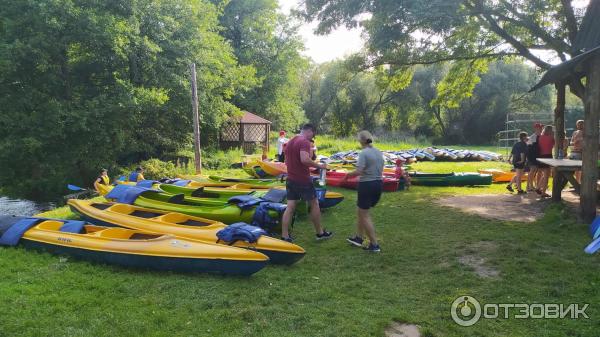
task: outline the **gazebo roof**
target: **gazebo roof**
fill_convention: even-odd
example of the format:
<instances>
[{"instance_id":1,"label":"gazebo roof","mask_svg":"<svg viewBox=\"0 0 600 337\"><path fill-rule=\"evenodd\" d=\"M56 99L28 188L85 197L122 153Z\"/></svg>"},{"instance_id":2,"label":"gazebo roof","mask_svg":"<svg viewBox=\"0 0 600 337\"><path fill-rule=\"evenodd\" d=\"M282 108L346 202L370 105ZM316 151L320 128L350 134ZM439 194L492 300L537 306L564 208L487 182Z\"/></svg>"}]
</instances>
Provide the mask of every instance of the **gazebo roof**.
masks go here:
<instances>
[{"instance_id":1,"label":"gazebo roof","mask_svg":"<svg viewBox=\"0 0 600 337\"><path fill-rule=\"evenodd\" d=\"M239 122L243 124L271 124L271 122L261 117L247 111L243 111L244 114L243 114L241 118L239 118Z\"/></svg>"},{"instance_id":2,"label":"gazebo roof","mask_svg":"<svg viewBox=\"0 0 600 337\"><path fill-rule=\"evenodd\" d=\"M597 19L600 17L600 0L591 0L574 43L573 49L583 52L571 59L552 67L546 71L541 79L530 91L536 90L548 84L560 82L572 78L578 79L585 75L582 66L583 62L599 52L600 50L600 20Z\"/></svg>"}]
</instances>

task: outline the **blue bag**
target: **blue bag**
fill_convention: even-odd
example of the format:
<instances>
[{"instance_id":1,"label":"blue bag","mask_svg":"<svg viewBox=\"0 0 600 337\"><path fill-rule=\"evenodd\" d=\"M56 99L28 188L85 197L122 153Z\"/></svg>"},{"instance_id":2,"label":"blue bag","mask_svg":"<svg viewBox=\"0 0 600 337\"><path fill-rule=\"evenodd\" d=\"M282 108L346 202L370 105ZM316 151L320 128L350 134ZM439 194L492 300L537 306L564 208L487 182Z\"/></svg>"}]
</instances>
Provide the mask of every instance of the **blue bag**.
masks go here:
<instances>
[{"instance_id":1,"label":"blue bag","mask_svg":"<svg viewBox=\"0 0 600 337\"><path fill-rule=\"evenodd\" d=\"M218 241L223 241L232 244L238 241L244 241L249 243L253 243L257 241L261 236L268 234L262 228L250 225L242 222L238 222L230 225L221 230L217 232Z\"/></svg>"}]
</instances>

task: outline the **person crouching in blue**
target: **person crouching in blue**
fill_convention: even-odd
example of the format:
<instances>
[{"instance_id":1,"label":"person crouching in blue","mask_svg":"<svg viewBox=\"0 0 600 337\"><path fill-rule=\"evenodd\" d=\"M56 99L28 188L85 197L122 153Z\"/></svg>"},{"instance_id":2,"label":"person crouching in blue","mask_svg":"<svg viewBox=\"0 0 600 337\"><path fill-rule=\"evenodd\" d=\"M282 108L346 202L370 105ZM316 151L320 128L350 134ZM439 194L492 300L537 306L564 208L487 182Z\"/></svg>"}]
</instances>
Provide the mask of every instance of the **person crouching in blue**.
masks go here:
<instances>
[{"instance_id":1,"label":"person crouching in blue","mask_svg":"<svg viewBox=\"0 0 600 337\"><path fill-rule=\"evenodd\" d=\"M128 181L131 182L137 182L145 179L143 175L144 170L140 167L137 167L130 175Z\"/></svg>"}]
</instances>

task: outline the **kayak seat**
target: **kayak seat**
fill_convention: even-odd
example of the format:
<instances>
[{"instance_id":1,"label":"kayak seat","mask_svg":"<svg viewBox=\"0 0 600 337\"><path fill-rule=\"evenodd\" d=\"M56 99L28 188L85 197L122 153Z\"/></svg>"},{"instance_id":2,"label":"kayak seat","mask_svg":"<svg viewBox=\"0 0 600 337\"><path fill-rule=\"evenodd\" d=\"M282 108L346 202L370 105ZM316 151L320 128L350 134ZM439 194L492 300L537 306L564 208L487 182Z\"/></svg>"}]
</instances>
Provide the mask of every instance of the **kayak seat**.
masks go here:
<instances>
[{"instance_id":1,"label":"kayak seat","mask_svg":"<svg viewBox=\"0 0 600 337\"><path fill-rule=\"evenodd\" d=\"M86 233L85 226L85 221L81 221L71 220L70 221L66 221L60 228L61 233L62 232L78 234L84 234Z\"/></svg>"},{"instance_id":2,"label":"kayak seat","mask_svg":"<svg viewBox=\"0 0 600 337\"><path fill-rule=\"evenodd\" d=\"M95 208L100 210L104 210L112 206L113 205L102 203L92 203L91 206Z\"/></svg>"},{"instance_id":3,"label":"kayak seat","mask_svg":"<svg viewBox=\"0 0 600 337\"><path fill-rule=\"evenodd\" d=\"M207 226L212 224L210 223L204 222L191 219L190 220L190 216L183 214L175 212L171 212L163 215L157 218L156 220L164 221L164 222L190 226Z\"/></svg>"},{"instance_id":4,"label":"kayak seat","mask_svg":"<svg viewBox=\"0 0 600 337\"><path fill-rule=\"evenodd\" d=\"M146 211L136 210L129 215L142 218L152 218L157 217L162 215L163 214Z\"/></svg>"},{"instance_id":5,"label":"kayak seat","mask_svg":"<svg viewBox=\"0 0 600 337\"><path fill-rule=\"evenodd\" d=\"M202 194L204 190L204 187L200 187L198 188L191 193L191 196L194 197L201 197Z\"/></svg>"}]
</instances>

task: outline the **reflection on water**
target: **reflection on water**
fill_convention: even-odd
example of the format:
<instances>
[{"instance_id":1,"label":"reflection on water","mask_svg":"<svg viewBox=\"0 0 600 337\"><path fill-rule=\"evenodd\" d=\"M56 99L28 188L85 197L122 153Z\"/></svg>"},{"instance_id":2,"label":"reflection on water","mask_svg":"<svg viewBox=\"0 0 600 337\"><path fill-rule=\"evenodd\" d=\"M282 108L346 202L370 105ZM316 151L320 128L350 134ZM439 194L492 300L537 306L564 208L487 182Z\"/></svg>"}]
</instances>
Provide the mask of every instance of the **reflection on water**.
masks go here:
<instances>
[{"instance_id":1,"label":"reflection on water","mask_svg":"<svg viewBox=\"0 0 600 337\"><path fill-rule=\"evenodd\" d=\"M49 210L54 209L56 204L45 202L45 203L26 200L12 199L5 197L0 196L0 215L12 215L29 216Z\"/></svg>"}]
</instances>

